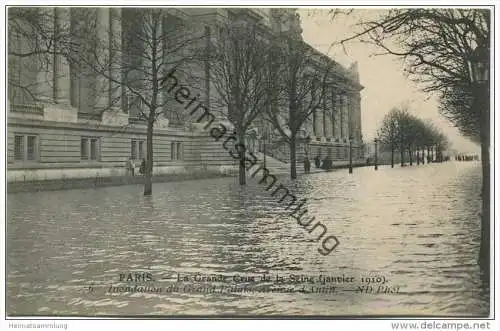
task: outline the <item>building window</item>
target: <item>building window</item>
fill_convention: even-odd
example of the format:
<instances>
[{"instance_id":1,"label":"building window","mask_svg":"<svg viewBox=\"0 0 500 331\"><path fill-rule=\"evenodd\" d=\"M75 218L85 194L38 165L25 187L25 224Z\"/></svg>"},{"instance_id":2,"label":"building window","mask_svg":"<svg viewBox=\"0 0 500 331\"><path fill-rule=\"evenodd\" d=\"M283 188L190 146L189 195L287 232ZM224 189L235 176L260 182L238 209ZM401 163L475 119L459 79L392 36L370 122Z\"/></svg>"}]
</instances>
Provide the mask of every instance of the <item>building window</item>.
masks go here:
<instances>
[{"instance_id":1,"label":"building window","mask_svg":"<svg viewBox=\"0 0 500 331\"><path fill-rule=\"evenodd\" d=\"M81 153L81 159L84 160L88 159L88 139L86 138L81 138L81 149L80 147Z\"/></svg>"},{"instance_id":2,"label":"building window","mask_svg":"<svg viewBox=\"0 0 500 331\"><path fill-rule=\"evenodd\" d=\"M97 161L100 160L100 138L94 137L82 137L81 140L81 160Z\"/></svg>"},{"instance_id":3,"label":"building window","mask_svg":"<svg viewBox=\"0 0 500 331\"><path fill-rule=\"evenodd\" d=\"M36 136L27 136L27 152L26 159L32 161L34 161L36 158Z\"/></svg>"},{"instance_id":4,"label":"building window","mask_svg":"<svg viewBox=\"0 0 500 331\"><path fill-rule=\"evenodd\" d=\"M24 160L24 136L20 136L16 135L15 138L15 144L14 148L15 160L20 161Z\"/></svg>"},{"instance_id":5,"label":"building window","mask_svg":"<svg viewBox=\"0 0 500 331\"><path fill-rule=\"evenodd\" d=\"M131 158L135 160L136 158L137 160L137 141L133 140L131 142Z\"/></svg>"},{"instance_id":6,"label":"building window","mask_svg":"<svg viewBox=\"0 0 500 331\"><path fill-rule=\"evenodd\" d=\"M182 160L183 158L183 153L182 144L181 142L177 142L177 160Z\"/></svg>"},{"instance_id":7,"label":"building window","mask_svg":"<svg viewBox=\"0 0 500 331\"><path fill-rule=\"evenodd\" d=\"M38 140L36 135L14 135L14 157L16 161L37 161L37 140Z\"/></svg>"},{"instance_id":8,"label":"building window","mask_svg":"<svg viewBox=\"0 0 500 331\"><path fill-rule=\"evenodd\" d=\"M133 140L135 139L131 140L131 158L134 160L141 160L143 157L144 159L144 141L142 140Z\"/></svg>"},{"instance_id":9,"label":"building window","mask_svg":"<svg viewBox=\"0 0 500 331\"><path fill-rule=\"evenodd\" d=\"M90 146L91 156L90 154L91 160L98 160L99 158L98 151L99 147L98 145L99 141L97 138L94 138L90 139Z\"/></svg>"},{"instance_id":10,"label":"building window","mask_svg":"<svg viewBox=\"0 0 500 331\"><path fill-rule=\"evenodd\" d=\"M172 142L171 145L171 160L175 160L176 156L176 146L177 146L175 142Z\"/></svg>"},{"instance_id":11,"label":"building window","mask_svg":"<svg viewBox=\"0 0 500 331\"><path fill-rule=\"evenodd\" d=\"M171 145L171 160L182 160L183 158L183 146L181 142L172 142Z\"/></svg>"},{"instance_id":12,"label":"building window","mask_svg":"<svg viewBox=\"0 0 500 331\"><path fill-rule=\"evenodd\" d=\"M138 141L138 148L139 158L144 158L144 141Z\"/></svg>"},{"instance_id":13,"label":"building window","mask_svg":"<svg viewBox=\"0 0 500 331\"><path fill-rule=\"evenodd\" d=\"M123 93L122 94L122 99L121 97L122 105L122 109L124 113L129 113L130 107L129 101L129 97L127 93L125 92Z\"/></svg>"}]
</instances>

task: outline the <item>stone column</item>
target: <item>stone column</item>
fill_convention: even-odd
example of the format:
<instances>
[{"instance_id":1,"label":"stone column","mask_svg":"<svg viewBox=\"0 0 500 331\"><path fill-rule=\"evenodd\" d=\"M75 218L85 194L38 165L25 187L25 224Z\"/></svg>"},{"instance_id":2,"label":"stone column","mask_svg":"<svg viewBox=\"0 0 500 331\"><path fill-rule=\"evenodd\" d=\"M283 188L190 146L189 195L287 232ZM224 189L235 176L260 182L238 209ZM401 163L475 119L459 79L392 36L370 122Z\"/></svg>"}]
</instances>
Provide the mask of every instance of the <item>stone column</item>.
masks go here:
<instances>
[{"instance_id":1,"label":"stone column","mask_svg":"<svg viewBox=\"0 0 500 331\"><path fill-rule=\"evenodd\" d=\"M344 129L344 95L342 94L338 94L338 119L339 117L338 126L339 130L338 131L338 135L339 139L343 139L345 134Z\"/></svg>"},{"instance_id":2,"label":"stone column","mask_svg":"<svg viewBox=\"0 0 500 331\"><path fill-rule=\"evenodd\" d=\"M320 109L315 109L315 121L314 126L315 124L316 137L320 137L324 136L323 130L322 117L322 110Z\"/></svg>"},{"instance_id":3,"label":"stone column","mask_svg":"<svg viewBox=\"0 0 500 331\"><path fill-rule=\"evenodd\" d=\"M343 139L348 139L349 137L349 98L347 94L344 94L343 97L343 135Z\"/></svg>"},{"instance_id":4,"label":"stone column","mask_svg":"<svg viewBox=\"0 0 500 331\"><path fill-rule=\"evenodd\" d=\"M121 81L121 58L122 54L121 49L122 45L121 13L121 8L110 8L109 11L110 18L109 37L109 48L110 52L109 69L109 76L117 81ZM122 86L112 80L109 80L109 100L111 108L116 110L121 108Z\"/></svg>"},{"instance_id":5,"label":"stone column","mask_svg":"<svg viewBox=\"0 0 500 331\"><path fill-rule=\"evenodd\" d=\"M330 90L328 94L328 98L330 99L330 104L331 108L330 115L330 127L331 137L334 138L336 137L336 111L337 109L336 98L333 90Z\"/></svg>"},{"instance_id":6,"label":"stone column","mask_svg":"<svg viewBox=\"0 0 500 331\"><path fill-rule=\"evenodd\" d=\"M123 92L121 84L117 83L122 81L121 73L122 59L122 43L121 8L109 8L107 12L103 12L97 17L102 17L101 24L108 36L103 39L107 51L108 61L108 74L110 78L103 81L106 87L106 89L102 103L106 102L107 110L103 113L102 122L109 125L124 126L128 124L128 119L129 115L122 109L122 101ZM108 17L103 17L105 15Z\"/></svg>"},{"instance_id":7,"label":"stone column","mask_svg":"<svg viewBox=\"0 0 500 331\"><path fill-rule=\"evenodd\" d=\"M335 138L339 139L340 141L342 130L342 125L341 127L342 119L342 97L339 93L335 93L335 110L336 108L335 115L335 124L334 122L335 128Z\"/></svg>"},{"instance_id":8,"label":"stone column","mask_svg":"<svg viewBox=\"0 0 500 331\"><path fill-rule=\"evenodd\" d=\"M109 74L109 67L110 51L109 47L110 43L110 17L109 8L103 8L101 7L96 9L96 28L95 35L98 41L98 46L97 53L99 69L106 69L105 75ZM96 111L99 112L109 109L110 104L109 99L110 90L109 89L109 81L103 74L98 74L96 78L95 97L95 101Z\"/></svg>"},{"instance_id":9,"label":"stone column","mask_svg":"<svg viewBox=\"0 0 500 331\"><path fill-rule=\"evenodd\" d=\"M212 40L212 32L210 27L206 26L204 31L205 35L205 47L204 67L205 90L205 104L208 109L210 109L210 96L211 98L210 89L211 85L210 78L210 62L209 62Z\"/></svg>"},{"instance_id":10,"label":"stone column","mask_svg":"<svg viewBox=\"0 0 500 331\"><path fill-rule=\"evenodd\" d=\"M306 126L307 132L310 137L314 136L314 124L311 116L310 115L306 121Z\"/></svg>"},{"instance_id":11,"label":"stone column","mask_svg":"<svg viewBox=\"0 0 500 331\"><path fill-rule=\"evenodd\" d=\"M354 114L355 109L354 106L355 106L354 102L353 95L352 93L349 93L347 97L348 97L347 110L347 117L348 133L348 137L352 136L353 140L353 142L356 141L355 130L354 122L355 116L355 112Z\"/></svg>"},{"instance_id":12,"label":"stone column","mask_svg":"<svg viewBox=\"0 0 500 331\"><path fill-rule=\"evenodd\" d=\"M360 94L358 91L355 96L356 106L356 134L359 142L361 143L362 139L362 133L361 114L361 99Z\"/></svg>"},{"instance_id":13,"label":"stone column","mask_svg":"<svg viewBox=\"0 0 500 331\"><path fill-rule=\"evenodd\" d=\"M70 70L68 61L64 56L57 53L63 51L63 46L60 41L69 32L71 23L70 16L70 7L56 7L54 18L55 35L59 42L56 42L55 49L56 47L56 53L54 57L54 73L53 77L54 97L54 101L60 104L69 105L70 85Z\"/></svg>"},{"instance_id":14,"label":"stone column","mask_svg":"<svg viewBox=\"0 0 500 331\"><path fill-rule=\"evenodd\" d=\"M159 89L156 102L158 106L155 110L156 114L163 113L157 117L157 119L155 123L156 127L164 129L168 127L169 121L168 117L166 115L167 105L163 105L168 99L168 95L166 91L159 86ZM160 35L158 37L160 44L158 48L161 52L159 55L163 57L167 56L167 44L163 40L162 36L167 33L165 30L165 20L163 19L158 22L157 31L160 31ZM162 15L165 15L166 11L162 10ZM161 75L161 71L157 74Z\"/></svg>"},{"instance_id":15,"label":"stone column","mask_svg":"<svg viewBox=\"0 0 500 331\"><path fill-rule=\"evenodd\" d=\"M325 121L324 125L325 131L325 135L328 139L332 137L332 127L331 114L333 110L331 100L327 100L325 103L324 114L324 121Z\"/></svg>"},{"instance_id":16,"label":"stone column","mask_svg":"<svg viewBox=\"0 0 500 331\"><path fill-rule=\"evenodd\" d=\"M42 60L38 60L37 82L36 89L36 98L43 103L54 103L54 90L53 86L54 78L54 68L53 64L48 65ZM40 7L38 9L41 27L50 38L54 31L54 21L55 8L51 7ZM39 37L42 44L48 42Z\"/></svg>"}]
</instances>

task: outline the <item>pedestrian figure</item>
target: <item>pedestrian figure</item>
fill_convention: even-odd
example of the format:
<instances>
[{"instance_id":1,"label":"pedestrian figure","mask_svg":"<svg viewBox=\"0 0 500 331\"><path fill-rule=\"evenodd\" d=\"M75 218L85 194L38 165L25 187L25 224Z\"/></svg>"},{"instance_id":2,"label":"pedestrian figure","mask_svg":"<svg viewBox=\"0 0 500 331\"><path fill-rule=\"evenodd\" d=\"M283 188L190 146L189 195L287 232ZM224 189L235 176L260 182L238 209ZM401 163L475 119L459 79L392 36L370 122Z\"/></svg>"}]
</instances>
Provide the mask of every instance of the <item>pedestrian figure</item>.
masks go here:
<instances>
[{"instance_id":1,"label":"pedestrian figure","mask_svg":"<svg viewBox=\"0 0 500 331\"><path fill-rule=\"evenodd\" d=\"M328 156L326 156L323 160L321 168L325 170L330 170L332 167L332 161L330 157Z\"/></svg>"},{"instance_id":2,"label":"pedestrian figure","mask_svg":"<svg viewBox=\"0 0 500 331\"><path fill-rule=\"evenodd\" d=\"M306 174L310 173L310 161L307 156L307 154L304 159L304 171Z\"/></svg>"},{"instance_id":3,"label":"pedestrian figure","mask_svg":"<svg viewBox=\"0 0 500 331\"><path fill-rule=\"evenodd\" d=\"M143 175L145 174L146 162L145 158L143 158L139 169L140 174Z\"/></svg>"},{"instance_id":4,"label":"pedestrian figure","mask_svg":"<svg viewBox=\"0 0 500 331\"><path fill-rule=\"evenodd\" d=\"M128 167L132 177L133 175L134 177L135 166L134 162L132 158L131 156L128 162Z\"/></svg>"},{"instance_id":5,"label":"pedestrian figure","mask_svg":"<svg viewBox=\"0 0 500 331\"><path fill-rule=\"evenodd\" d=\"M318 154L315 158L315 166L316 168L320 168L321 164L321 160L319 155Z\"/></svg>"}]
</instances>

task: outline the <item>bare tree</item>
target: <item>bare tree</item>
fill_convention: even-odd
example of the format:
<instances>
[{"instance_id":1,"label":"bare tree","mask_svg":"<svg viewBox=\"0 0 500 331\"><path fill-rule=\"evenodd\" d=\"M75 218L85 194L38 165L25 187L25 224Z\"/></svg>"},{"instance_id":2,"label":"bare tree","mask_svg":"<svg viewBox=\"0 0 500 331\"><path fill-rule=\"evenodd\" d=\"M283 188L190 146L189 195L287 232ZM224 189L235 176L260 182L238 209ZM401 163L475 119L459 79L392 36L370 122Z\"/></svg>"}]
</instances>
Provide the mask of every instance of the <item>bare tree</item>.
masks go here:
<instances>
[{"instance_id":1,"label":"bare tree","mask_svg":"<svg viewBox=\"0 0 500 331\"><path fill-rule=\"evenodd\" d=\"M102 25L102 13L93 9L83 9L79 21L95 29L100 37L95 38L95 33L89 38L84 31L75 34L87 41L75 49L75 44L68 52L71 63L81 75L94 78L94 94L96 103L91 106L98 115L114 107L118 107L130 112L130 116L135 122L145 124L147 129L145 180L144 195L152 195L153 156L153 140L154 126L160 117L165 117L170 111L174 100L179 98L178 88L180 88L178 80L174 73L181 70L182 66L193 60L197 52L196 43L201 37L184 25L181 20L175 20L174 16L169 15L168 9L152 8L112 9L110 29ZM98 102L101 96L108 98L107 102ZM184 98L190 97L182 94Z\"/></svg>"},{"instance_id":2,"label":"bare tree","mask_svg":"<svg viewBox=\"0 0 500 331\"><path fill-rule=\"evenodd\" d=\"M490 209L490 121L489 88L484 88L481 82L475 82L469 73L469 62L473 57L473 53L476 48L485 49L483 60L489 61L491 26L491 11L487 9L455 8L414 8L410 9L392 9L375 19L361 21L359 25L362 29L343 41L359 40L373 44L383 50L383 54L396 56L405 60L410 78L422 84L424 91L437 93L443 103L441 110L463 132L480 139L483 180L482 191L482 237L480 253L480 263L483 267L485 279L489 281L489 261L490 241L489 237ZM459 100L468 101L461 104Z\"/></svg>"},{"instance_id":3,"label":"bare tree","mask_svg":"<svg viewBox=\"0 0 500 331\"><path fill-rule=\"evenodd\" d=\"M389 145L391 150L391 167L394 168L394 155L396 148L398 145L398 141L397 137L400 136L398 132L399 128L397 120L398 116L398 108L393 108L390 112L385 115L381 125L377 132L378 138L381 144L385 145Z\"/></svg>"},{"instance_id":4,"label":"bare tree","mask_svg":"<svg viewBox=\"0 0 500 331\"><path fill-rule=\"evenodd\" d=\"M234 127L240 149L245 147L245 136L254 121L263 111L268 101L266 80L268 73L266 69L268 43L265 39L265 35L260 31L258 25L247 21L237 19L221 27L216 46L211 55L211 68L210 72L217 95L215 102L222 109L228 110L222 114L231 122ZM240 151L239 170L239 185L246 185L245 153Z\"/></svg>"},{"instance_id":5,"label":"bare tree","mask_svg":"<svg viewBox=\"0 0 500 331\"><path fill-rule=\"evenodd\" d=\"M55 8L27 7L9 7L8 12L8 77L9 99L13 103L37 104L43 99L52 97L50 90L41 86L47 84L47 80L41 80L36 73L45 71L55 63L55 57L64 54L71 41L70 32L67 26L54 24L56 17Z\"/></svg>"},{"instance_id":6,"label":"bare tree","mask_svg":"<svg viewBox=\"0 0 500 331\"><path fill-rule=\"evenodd\" d=\"M401 165L404 166L404 158L405 152L408 152L410 166L413 162L413 153L416 152L417 164L419 163L419 150L425 150L426 146L428 151L433 146L442 151L447 148L449 144L447 138L441 130L435 127L432 123L426 122L416 116L409 113L407 106L403 106L395 108L385 115L381 126L378 130L378 138L382 144L391 146L391 165L393 168L394 160L394 151L397 147L401 154Z\"/></svg>"},{"instance_id":7,"label":"bare tree","mask_svg":"<svg viewBox=\"0 0 500 331\"><path fill-rule=\"evenodd\" d=\"M300 39L292 37L287 37L283 44L274 43L271 52L271 61L272 65L270 69L272 73L269 89L272 95L272 107L268 107L267 115L270 121L290 148L290 175L293 180L297 177L296 160L297 140L303 125L312 115L316 111L325 107L327 84L327 80L330 70L326 56L320 54ZM281 109L287 109L283 113Z\"/></svg>"}]
</instances>

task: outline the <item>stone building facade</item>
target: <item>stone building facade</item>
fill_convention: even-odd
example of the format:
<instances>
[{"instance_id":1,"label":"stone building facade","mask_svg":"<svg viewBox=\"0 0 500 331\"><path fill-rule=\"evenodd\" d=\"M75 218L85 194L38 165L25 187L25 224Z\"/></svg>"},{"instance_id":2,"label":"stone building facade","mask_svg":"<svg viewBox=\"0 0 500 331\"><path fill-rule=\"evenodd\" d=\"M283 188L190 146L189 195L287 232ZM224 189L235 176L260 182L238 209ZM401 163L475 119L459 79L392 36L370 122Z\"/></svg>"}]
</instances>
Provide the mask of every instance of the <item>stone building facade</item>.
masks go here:
<instances>
[{"instance_id":1,"label":"stone building facade","mask_svg":"<svg viewBox=\"0 0 500 331\"><path fill-rule=\"evenodd\" d=\"M7 181L17 181L99 177L125 174L125 163L130 157L139 165L146 152L146 124L138 118L137 105L112 79L122 74L117 68L109 67L109 79L85 73L85 68L72 65L63 52L54 51L50 62L42 62L33 57L14 55L28 53L33 44L30 37L9 29L9 76L7 168ZM311 138L309 148L311 157L319 153L329 153L336 160L348 160L345 151L351 137L356 157L362 155L359 148L362 144L360 106L360 86L356 66L348 69L336 64L338 80L323 108L318 110L304 127L304 134ZM233 171L235 162L222 147L204 132L191 125L194 120L169 114L159 118L155 125L153 142L154 154L154 173L159 174L210 170L220 172ZM171 29L175 29L175 21L205 36L197 41L200 48L210 43L218 26L236 13L258 21L272 33L300 27L293 9L163 8L168 14ZM135 8L98 8L86 9L94 15L95 26L89 28L78 16L82 8L56 7L34 8L39 14L41 24L55 34L65 31L82 31L95 34L96 39L113 45L104 56L109 59L117 56L111 50L126 46L124 19L133 17ZM189 70L199 72L198 92L209 107L214 91L209 73L210 63L191 64ZM269 153L285 160L280 154L287 151L277 142ZM170 103L170 108L179 106ZM169 29L166 23L162 29Z\"/></svg>"}]
</instances>

